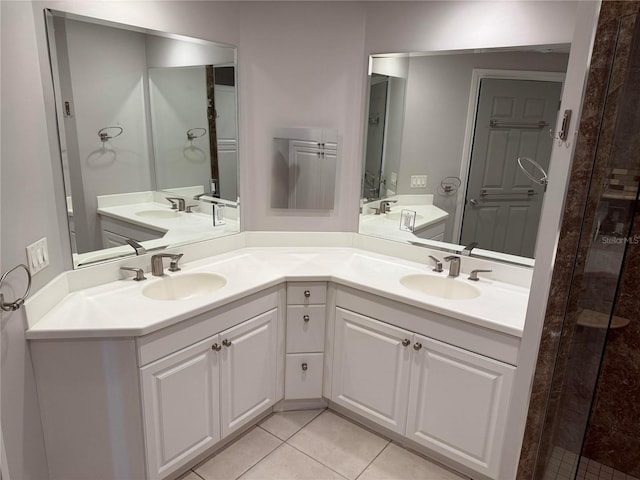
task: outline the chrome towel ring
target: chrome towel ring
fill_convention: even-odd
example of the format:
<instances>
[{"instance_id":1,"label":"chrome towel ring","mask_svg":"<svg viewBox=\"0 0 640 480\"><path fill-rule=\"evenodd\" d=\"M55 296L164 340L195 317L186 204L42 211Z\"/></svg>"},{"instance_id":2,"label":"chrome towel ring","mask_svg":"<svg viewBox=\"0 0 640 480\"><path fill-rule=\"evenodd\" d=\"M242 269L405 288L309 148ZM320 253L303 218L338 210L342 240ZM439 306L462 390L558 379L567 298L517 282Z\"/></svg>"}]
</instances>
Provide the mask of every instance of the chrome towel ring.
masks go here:
<instances>
[{"instance_id":1,"label":"chrome towel ring","mask_svg":"<svg viewBox=\"0 0 640 480\"><path fill-rule=\"evenodd\" d=\"M100 141L104 143L113 138L117 137L123 133L123 128L119 126L109 126L103 128L98 131L98 135L100 139ZM109 130L118 130L118 132L113 135L109 135Z\"/></svg>"},{"instance_id":2,"label":"chrome towel ring","mask_svg":"<svg viewBox=\"0 0 640 480\"><path fill-rule=\"evenodd\" d=\"M25 292L21 297L16 300L12 302L5 302L4 298L4 294L0 293L0 308L4 311L16 311L22 306L29 295L31 287L31 282L32 278L27 266L23 264L20 264L5 272L0 278L0 289L7 275L19 268L23 268L27 274L28 282L27 288Z\"/></svg>"},{"instance_id":3,"label":"chrome towel ring","mask_svg":"<svg viewBox=\"0 0 640 480\"><path fill-rule=\"evenodd\" d=\"M547 173L539 163L532 159L528 157L519 157L517 160L519 166L522 171L530 180L539 185L544 186L545 192L549 179ZM535 167L542 175L542 177L538 179L523 166L523 161L527 162Z\"/></svg>"}]
</instances>

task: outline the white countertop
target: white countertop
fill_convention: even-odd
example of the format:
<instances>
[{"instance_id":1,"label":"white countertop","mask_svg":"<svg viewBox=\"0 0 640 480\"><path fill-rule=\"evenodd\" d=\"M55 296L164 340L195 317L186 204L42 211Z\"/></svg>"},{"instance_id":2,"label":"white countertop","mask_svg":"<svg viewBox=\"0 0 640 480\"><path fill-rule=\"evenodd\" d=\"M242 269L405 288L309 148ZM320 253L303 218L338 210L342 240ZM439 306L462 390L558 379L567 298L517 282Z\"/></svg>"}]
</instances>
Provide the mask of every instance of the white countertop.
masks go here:
<instances>
[{"instance_id":1,"label":"white countertop","mask_svg":"<svg viewBox=\"0 0 640 480\"><path fill-rule=\"evenodd\" d=\"M447 300L411 290L400 284L400 278L408 274L422 273L445 277L447 272L436 274L423 264L354 248L332 247L250 247L182 264L182 271L170 275L200 272L210 272L224 276L227 282L224 287L212 293L195 298L171 301L153 300L142 295L143 288L162 279L148 274L148 281L136 282L128 278L60 295L62 299L38 318L26 332L27 339L141 336L169 326L198 314L211 310L285 281L329 281L354 288L514 336L521 337L524 325L529 292L527 288L484 278L472 284L480 291L480 297L468 300ZM462 273L454 282L469 282L466 274Z\"/></svg>"},{"instance_id":2,"label":"white countertop","mask_svg":"<svg viewBox=\"0 0 640 480\"><path fill-rule=\"evenodd\" d=\"M360 233L385 237L403 241L407 241L418 240L418 237L412 232L400 230L400 219L391 220L387 214L361 214L359 228ZM424 229L446 220L449 216L447 212L431 204L417 205L403 205L391 206L389 214L400 213L404 210L416 211L416 218L414 226L414 230L416 233Z\"/></svg>"}]
</instances>

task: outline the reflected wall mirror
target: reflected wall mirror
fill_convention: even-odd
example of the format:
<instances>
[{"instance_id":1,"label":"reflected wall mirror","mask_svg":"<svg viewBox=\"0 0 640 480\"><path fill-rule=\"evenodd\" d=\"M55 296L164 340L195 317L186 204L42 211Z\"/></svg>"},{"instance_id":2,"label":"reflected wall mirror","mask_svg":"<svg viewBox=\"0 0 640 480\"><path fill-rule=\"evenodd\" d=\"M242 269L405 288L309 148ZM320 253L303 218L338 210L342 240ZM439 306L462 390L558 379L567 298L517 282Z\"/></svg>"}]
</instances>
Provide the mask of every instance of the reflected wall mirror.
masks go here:
<instances>
[{"instance_id":1,"label":"reflected wall mirror","mask_svg":"<svg viewBox=\"0 0 640 480\"><path fill-rule=\"evenodd\" d=\"M555 129L569 53L569 45L546 45L513 48L375 55L370 57L368 106L366 115L359 233L458 252L471 244L476 244L474 254L524 265L533 265L536 237L545 189L528 178L518 165L518 158L531 158L547 170L554 141L549 133Z\"/></svg>"},{"instance_id":2,"label":"reflected wall mirror","mask_svg":"<svg viewBox=\"0 0 640 480\"><path fill-rule=\"evenodd\" d=\"M167 33L151 31L45 9L45 16L54 88L65 193L74 268L110 259L235 233L239 232L236 47Z\"/></svg>"}]
</instances>

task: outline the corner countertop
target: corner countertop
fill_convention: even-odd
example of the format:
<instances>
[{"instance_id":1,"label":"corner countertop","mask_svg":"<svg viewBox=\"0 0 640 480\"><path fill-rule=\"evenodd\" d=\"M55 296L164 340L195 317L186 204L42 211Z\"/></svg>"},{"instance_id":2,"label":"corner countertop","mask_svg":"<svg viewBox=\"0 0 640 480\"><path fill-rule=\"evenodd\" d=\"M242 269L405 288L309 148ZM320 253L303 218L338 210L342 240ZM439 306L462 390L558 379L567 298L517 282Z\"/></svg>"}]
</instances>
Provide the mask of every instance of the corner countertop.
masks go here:
<instances>
[{"instance_id":1,"label":"corner countertop","mask_svg":"<svg viewBox=\"0 0 640 480\"><path fill-rule=\"evenodd\" d=\"M27 339L128 337L145 335L286 281L329 281L454 318L516 337L522 337L529 293L527 288L484 278L472 285L480 290L480 297L468 300L447 300L411 290L399 283L403 276L416 273L446 276L446 272L435 274L423 264L355 248L331 247L248 247L186 263L182 267L182 271L171 275L201 272L209 272L224 276L227 282L224 287L212 293L194 298L173 301L153 300L142 295L143 288L163 278L149 276L145 282L135 282L130 279L113 281L97 286L62 294L60 301L38 318L26 332ZM452 282L468 282L464 273Z\"/></svg>"}]
</instances>

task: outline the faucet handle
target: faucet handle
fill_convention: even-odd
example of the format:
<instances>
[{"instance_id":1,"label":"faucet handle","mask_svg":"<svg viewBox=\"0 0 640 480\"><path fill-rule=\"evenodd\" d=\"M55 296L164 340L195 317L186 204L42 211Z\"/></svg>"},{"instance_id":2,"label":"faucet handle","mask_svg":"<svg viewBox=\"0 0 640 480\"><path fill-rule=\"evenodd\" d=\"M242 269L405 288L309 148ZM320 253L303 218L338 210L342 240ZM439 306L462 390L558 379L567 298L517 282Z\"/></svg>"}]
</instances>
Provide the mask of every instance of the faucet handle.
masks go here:
<instances>
[{"instance_id":1,"label":"faucet handle","mask_svg":"<svg viewBox=\"0 0 640 480\"><path fill-rule=\"evenodd\" d=\"M468 280L475 281L479 281L478 274L479 273L489 273L493 271L489 269L477 269L471 271Z\"/></svg>"},{"instance_id":2,"label":"faucet handle","mask_svg":"<svg viewBox=\"0 0 640 480\"><path fill-rule=\"evenodd\" d=\"M120 266L120 270L129 271L135 272L136 274L135 278L132 280L136 281L139 281L146 280L146 278L144 275L144 271L142 268L138 268L122 266L121 268Z\"/></svg>"},{"instance_id":3,"label":"faucet handle","mask_svg":"<svg viewBox=\"0 0 640 480\"><path fill-rule=\"evenodd\" d=\"M429 258L433 260L435 263L435 268L433 268L433 271L438 272L438 273L443 272L443 265L441 261L435 257L431 255L429 255Z\"/></svg>"},{"instance_id":4,"label":"faucet handle","mask_svg":"<svg viewBox=\"0 0 640 480\"><path fill-rule=\"evenodd\" d=\"M172 197L165 197L165 199L171 203L171 209L176 210L178 209L178 205L176 201L173 200L177 200L176 198Z\"/></svg>"},{"instance_id":5,"label":"faucet handle","mask_svg":"<svg viewBox=\"0 0 640 480\"><path fill-rule=\"evenodd\" d=\"M198 205L187 205L185 208L186 213L193 213L193 210L191 210L195 207L198 207Z\"/></svg>"},{"instance_id":6,"label":"faucet handle","mask_svg":"<svg viewBox=\"0 0 640 480\"><path fill-rule=\"evenodd\" d=\"M181 269L178 265L179 260L183 257L184 254L176 254L169 257L171 258L170 265L168 269L168 270L172 272L180 271Z\"/></svg>"}]
</instances>

